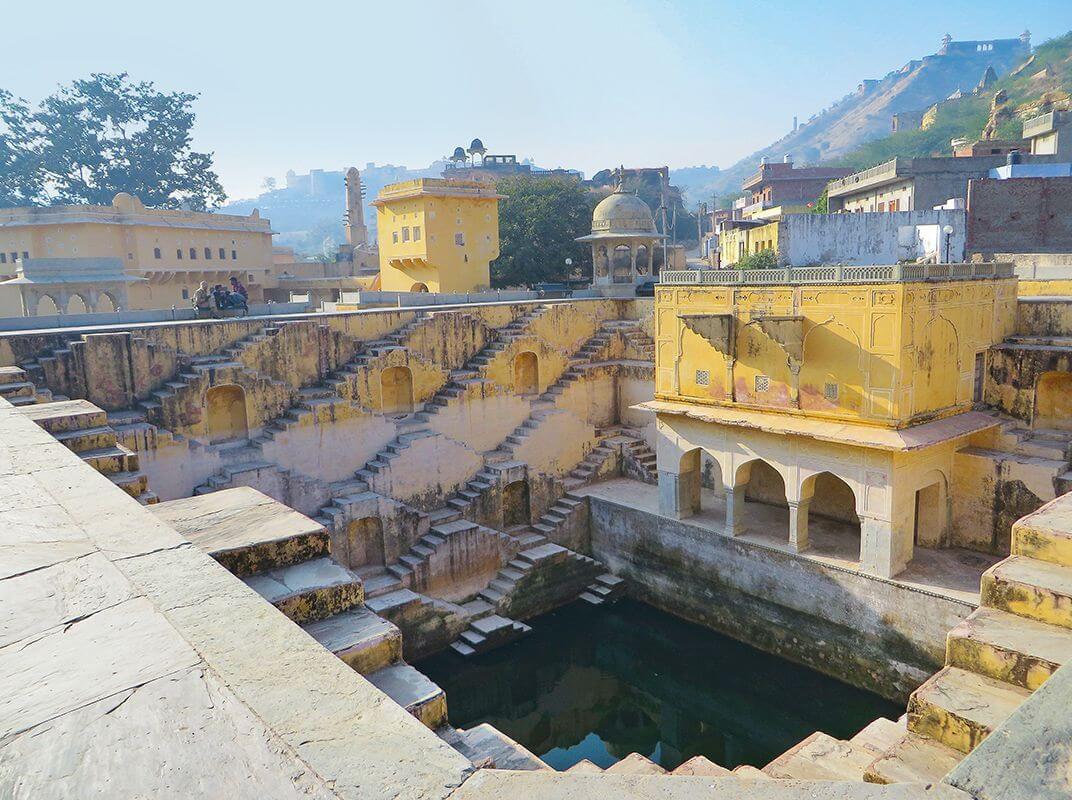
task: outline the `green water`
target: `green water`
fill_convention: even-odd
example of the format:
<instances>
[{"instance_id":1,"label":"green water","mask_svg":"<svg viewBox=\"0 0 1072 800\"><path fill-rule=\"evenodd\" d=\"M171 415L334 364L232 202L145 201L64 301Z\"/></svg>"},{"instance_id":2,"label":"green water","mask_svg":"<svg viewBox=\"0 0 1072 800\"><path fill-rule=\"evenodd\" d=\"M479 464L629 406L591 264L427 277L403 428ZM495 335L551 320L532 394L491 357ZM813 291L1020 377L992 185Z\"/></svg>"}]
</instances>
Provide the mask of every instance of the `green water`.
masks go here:
<instances>
[{"instance_id":1,"label":"green water","mask_svg":"<svg viewBox=\"0 0 1072 800\"><path fill-rule=\"evenodd\" d=\"M481 656L466 659L449 650L415 665L446 691L451 724L464 729L487 721L560 771L585 758L605 768L632 752L640 752L669 770L698 753L729 769L743 763L761 767L817 729L846 740L879 715L895 720L904 709L876 696L634 601L624 600L612 606L592 607L582 601L531 621L533 632L521 641Z\"/></svg>"}]
</instances>

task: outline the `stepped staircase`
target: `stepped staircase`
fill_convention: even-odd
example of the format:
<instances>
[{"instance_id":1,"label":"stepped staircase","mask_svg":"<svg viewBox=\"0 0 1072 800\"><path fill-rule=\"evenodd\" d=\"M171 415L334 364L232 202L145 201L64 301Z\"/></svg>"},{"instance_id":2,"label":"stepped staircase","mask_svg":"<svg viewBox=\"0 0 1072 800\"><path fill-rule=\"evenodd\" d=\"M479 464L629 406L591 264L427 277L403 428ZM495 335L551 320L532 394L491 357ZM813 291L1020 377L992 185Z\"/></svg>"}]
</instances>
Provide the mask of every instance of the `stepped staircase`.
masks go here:
<instances>
[{"instance_id":1,"label":"stepped staircase","mask_svg":"<svg viewBox=\"0 0 1072 800\"><path fill-rule=\"evenodd\" d=\"M650 484L657 485L658 481L657 456L643 439L636 438L624 443L622 451L624 462L624 471L630 476Z\"/></svg>"},{"instance_id":2,"label":"stepped staircase","mask_svg":"<svg viewBox=\"0 0 1072 800\"><path fill-rule=\"evenodd\" d=\"M396 626L375 613L366 601L362 579L330 556L330 537L321 525L252 489L238 488L209 495L166 502L154 507L154 511L197 546L209 554L316 640L432 729L441 727L446 721L446 699L442 689L402 660L402 634Z\"/></svg>"},{"instance_id":3,"label":"stepped staircase","mask_svg":"<svg viewBox=\"0 0 1072 800\"><path fill-rule=\"evenodd\" d=\"M50 402L53 398L51 392L46 389L38 390L35 384L23 368L14 366L0 367L0 397L2 397L14 406L22 406Z\"/></svg>"},{"instance_id":4,"label":"stepped staircase","mask_svg":"<svg viewBox=\"0 0 1072 800\"><path fill-rule=\"evenodd\" d=\"M946 666L916 690L909 701L907 734L866 769L865 780L880 783L938 780L1000 725L1037 688L1072 657L1072 536L1065 523L1072 506L1072 496L1064 495L1013 525L1012 555L984 572L981 582L981 606L948 634Z\"/></svg>"},{"instance_id":5,"label":"stepped staircase","mask_svg":"<svg viewBox=\"0 0 1072 800\"><path fill-rule=\"evenodd\" d=\"M116 430L109 425L107 413L85 400L67 400L24 405L19 410L118 486L145 506L158 502L157 496L148 489L148 477L139 470L139 459L136 453L119 443Z\"/></svg>"}]
</instances>

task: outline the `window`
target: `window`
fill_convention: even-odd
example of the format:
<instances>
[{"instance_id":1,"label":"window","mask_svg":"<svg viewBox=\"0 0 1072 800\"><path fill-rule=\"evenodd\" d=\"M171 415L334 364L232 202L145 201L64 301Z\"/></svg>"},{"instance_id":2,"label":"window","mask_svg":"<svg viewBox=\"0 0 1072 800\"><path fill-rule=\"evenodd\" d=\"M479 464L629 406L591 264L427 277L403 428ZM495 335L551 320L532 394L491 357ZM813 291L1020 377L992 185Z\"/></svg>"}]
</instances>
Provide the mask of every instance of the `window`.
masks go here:
<instances>
[{"instance_id":1,"label":"window","mask_svg":"<svg viewBox=\"0 0 1072 800\"><path fill-rule=\"evenodd\" d=\"M463 232L459 232L455 234L455 244L459 246L465 246L464 234Z\"/></svg>"},{"instance_id":2,"label":"window","mask_svg":"<svg viewBox=\"0 0 1072 800\"><path fill-rule=\"evenodd\" d=\"M22 258L25 259L29 259L29 255L28 251L23 251L22 254Z\"/></svg>"},{"instance_id":3,"label":"window","mask_svg":"<svg viewBox=\"0 0 1072 800\"><path fill-rule=\"evenodd\" d=\"M176 253L177 260L182 260L183 258L183 252L181 248L177 248Z\"/></svg>"},{"instance_id":4,"label":"window","mask_svg":"<svg viewBox=\"0 0 1072 800\"><path fill-rule=\"evenodd\" d=\"M154 258L158 260L162 258L162 256L161 249L157 247L158 248L154 248Z\"/></svg>"},{"instance_id":5,"label":"window","mask_svg":"<svg viewBox=\"0 0 1072 800\"><path fill-rule=\"evenodd\" d=\"M204 257L207 261L212 259L212 251L210 247L204 247Z\"/></svg>"},{"instance_id":6,"label":"window","mask_svg":"<svg viewBox=\"0 0 1072 800\"><path fill-rule=\"evenodd\" d=\"M231 251L231 259L233 260L237 260L237 251L233 249Z\"/></svg>"},{"instance_id":7,"label":"window","mask_svg":"<svg viewBox=\"0 0 1072 800\"><path fill-rule=\"evenodd\" d=\"M6 253L0 253L0 263L7 263L7 258Z\"/></svg>"},{"instance_id":8,"label":"window","mask_svg":"<svg viewBox=\"0 0 1072 800\"><path fill-rule=\"evenodd\" d=\"M12 263L17 262L18 258L18 252L16 251L12 251L11 254L11 259Z\"/></svg>"},{"instance_id":9,"label":"window","mask_svg":"<svg viewBox=\"0 0 1072 800\"><path fill-rule=\"evenodd\" d=\"M710 374L708 370L696 370L695 375L695 383L699 386L710 386Z\"/></svg>"},{"instance_id":10,"label":"window","mask_svg":"<svg viewBox=\"0 0 1072 800\"><path fill-rule=\"evenodd\" d=\"M824 398L831 402L837 402L839 395L839 387L837 383L825 383L824 388Z\"/></svg>"},{"instance_id":11,"label":"window","mask_svg":"<svg viewBox=\"0 0 1072 800\"><path fill-rule=\"evenodd\" d=\"M409 226L402 227L402 241L406 242L410 241L410 230Z\"/></svg>"},{"instance_id":12,"label":"window","mask_svg":"<svg viewBox=\"0 0 1072 800\"><path fill-rule=\"evenodd\" d=\"M189 290L186 288L182 288L181 293L182 299L189 299Z\"/></svg>"},{"instance_id":13,"label":"window","mask_svg":"<svg viewBox=\"0 0 1072 800\"><path fill-rule=\"evenodd\" d=\"M767 392L769 389L769 377L764 375L756 375L754 381L755 392L759 393L762 392Z\"/></svg>"},{"instance_id":14,"label":"window","mask_svg":"<svg viewBox=\"0 0 1072 800\"><path fill-rule=\"evenodd\" d=\"M220 247L218 251L220 260L225 260L226 258L226 253L225 248L221 247Z\"/></svg>"},{"instance_id":15,"label":"window","mask_svg":"<svg viewBox=\"0 0 1072 800\"><path fill-rule=\"evenodd\" d=\"M398 231L393 231L392 234L392 241L395 245L399 242L399 235Z\"/></svg>"},{"instance_id":16,"label":"window","mask_svg":"<svg viewBox=\"0 0 1072 800\"><path fill-rule=\"evenodd\" d=\"M413 241L421 241L421 230L420 226L413 226Z\"/></svg>"},{"instance_id":17,"label":"window","mask_svg":"<svg viewBox=\"0 0 1072 800\"><path fill-rule=\"evenodd\" d=\"M189 254L190 260L197 260L197 251L195 247L189 247Z\"/></svg>"}]
</instances>

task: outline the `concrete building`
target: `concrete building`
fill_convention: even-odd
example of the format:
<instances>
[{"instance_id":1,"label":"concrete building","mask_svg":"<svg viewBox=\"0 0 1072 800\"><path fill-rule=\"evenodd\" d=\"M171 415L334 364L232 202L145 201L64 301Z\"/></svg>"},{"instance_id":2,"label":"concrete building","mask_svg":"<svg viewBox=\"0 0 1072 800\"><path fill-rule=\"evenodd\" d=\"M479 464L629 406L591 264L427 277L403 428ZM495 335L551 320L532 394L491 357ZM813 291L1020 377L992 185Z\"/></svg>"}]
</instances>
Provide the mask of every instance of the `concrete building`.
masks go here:
<instances>
[{"instance_id":1,"label":"concrete building","mask_svg":"<svg viewBox=\"0 0 1072 800\"><path fill-rule=\"evenodd\" d=\"M834 167L795 167L790 156L786 155L782 163L770 163L764 160L755 172L742 183L742 190L750 194L740 209L741 217L745 219L755 218L762 213L781 207L781 214L804 210L819 197L829 181L851 174L851 169Z\"/></svg>"},{"instance_id":2,"label":"concrete building","mask_svg":"<svg viewBox=\"0 0 1072 800\"><path fill-rule=\"evenodd\" d=\"M577 238L578 242L590 243L592 247L594 286L632 286L652 279L655 268L655 248L668 237L657 232L650 209L645 202L619 185L618 189L599 203L593 212L592 231L589 235Z\"/></svg>"},{"instance_id":3,"label":"concrete building","mask_svg":"<svg viewBox=\"0 0 1072 800\"><path fill-rule=\"evenodd\" d=\"M876 212L926 210L944 204L951 198L966 198L968 180L987 177L990 170L1006 163L1006 156L976 156L961 158L896 158L884 163L833 181L828 186L829 211L834 212Z\"/></svg>"},{"instance_id":4,"label":"concrete building","mask_svg":"<svg viewBox=\"0 0 1072 800\"><path fill-rule=\"evenodd\" d=\"M114 310L119 306L133 310L187 306L200 281L226 284L235 275L247 286L252 301L262 301L265 286L273 284L272 233L269 221L261 218L256 210L245 216L146 208L136 197L120 192L110 206L70 206L0 209L0 275L20 279L0 285L3 310L25 316ZM104 260L133 280L122 281L125 287L118 296L112 287L97 287L88 276L99 271Z\"/></svg>"},{"instance_id":5,"label":"concrete building","mask_svg":"<svg viewBox=\"0 0 1072 800\"><path fill-rule=\"evenodd\" d=\"M826 264L888 264L908 261L927 260L949 263L963 261L965 252L965 213L963 209L948 209L854 214L790 214L767 224L729 226L720 237L723 247L720 264L724 267L732 267L745 255L769 250L775 253L777 265L799 267Z\"/></svg>"},{"instance_id":6,"label":"concrete building","mask_svg":"<svg viewBox=\"0 0 1072 800\"><path fill-rule=\"evenodd\" d=\"M373 203L377 210L380 264L380 289L387 291L420 291L462 293L487 289L490 285L490 262L499 256L498 201L503 198L487 182L444 179L419 179L386 186Z\"/></svg>"},{"instance_id":7,"label":"concrete building","mask_svg":"<svg viewBox=\"0 0 1072 800\"><path fill-rule=\"evenodd\" d=\"M1072 161L1072 112L1059 110L1049 112L1025 121L1023 136L1029 143L1029 152L1033 155L1041 155L1055 156L1060 161Z\"/></svg>"}]
</instances>

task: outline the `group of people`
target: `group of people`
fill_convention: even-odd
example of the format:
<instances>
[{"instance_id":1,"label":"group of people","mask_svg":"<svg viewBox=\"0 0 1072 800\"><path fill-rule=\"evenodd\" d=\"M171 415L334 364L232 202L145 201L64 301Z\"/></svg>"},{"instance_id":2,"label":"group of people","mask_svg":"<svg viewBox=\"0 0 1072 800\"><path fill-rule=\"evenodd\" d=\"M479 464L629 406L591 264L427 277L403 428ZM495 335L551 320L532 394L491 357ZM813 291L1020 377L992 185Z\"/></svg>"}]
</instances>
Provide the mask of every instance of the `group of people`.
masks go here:
<instances>
[{"instance_id":1,"label":"group of people","mask_svg":"<svg viewBox=\"0 0 1072 800\"><path fill-rule=\"evenodd\" d=\"M193 306L201 313L211 313L213 307L217 310L240 309L248 309L248 290L237 278L231 276L229 289L218 283L210 290L205 281L200 282L193 299Z\"/></svg>"}]
</instances>

